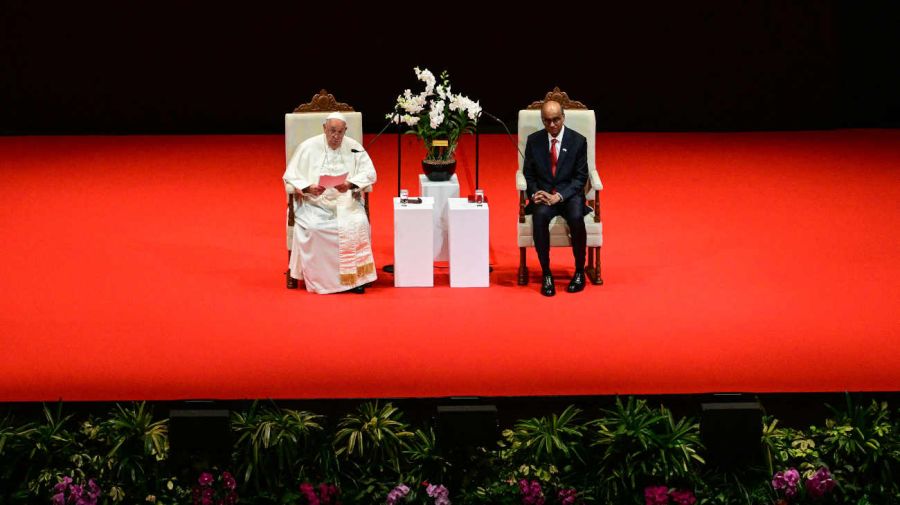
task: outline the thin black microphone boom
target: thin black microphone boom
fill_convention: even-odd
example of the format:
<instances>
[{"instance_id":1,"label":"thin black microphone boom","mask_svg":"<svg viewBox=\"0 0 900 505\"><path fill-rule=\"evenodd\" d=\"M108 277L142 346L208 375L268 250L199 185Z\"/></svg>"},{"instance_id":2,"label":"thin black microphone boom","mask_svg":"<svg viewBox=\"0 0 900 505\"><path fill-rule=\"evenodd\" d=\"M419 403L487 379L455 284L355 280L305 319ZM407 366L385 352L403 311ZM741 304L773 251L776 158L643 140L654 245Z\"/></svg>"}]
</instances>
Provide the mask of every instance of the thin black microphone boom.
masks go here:
<instances>
[{"instance_id":1,"label":"thin black microphone boom","mask_svg":"<svg viewBox=\"0 0 900 505\"><path fill-rule=\"evenodd\" d=\"M383 127L376 135L373 139L369 141L367 145L365 146L365 150L368 150L374 143L391 125L395 121L396 113L392 114L386 123ZM358 152L359 151L350 150L354 152Z\"/></svg>"},{"instance_id":2,"label":"thin black microphone boom","mask_svg":"<svg viewBox=\"0 0 900 505\"><path fill-rule=\"evenodd\" d=\"M401 156L401 142L402 132L400 131L399 110L399 104L390 116L388 120L379 132L375 135L362 150L355 149L351 149L351 152L355 154L367 151L383 133L393 124L397 124L398 128L398 189L397 193L399 197L400 190Z\"/></svg>"},{"instance_id":3,"label":"thin black microphone boom","mask_svg":"<svg viewBox=\"0 0 900 505\"><path fill-rule=\"evenodd\" d=\"M506 133L510 141L514 146L519 154L522 157L523 161L525 157L521 150L519 149L518 142L514 139L512 134L506 125L502 120L495 116L482 109L481 112L483 114L497 122L502 126Z\"/></svg>"}]
</instances>

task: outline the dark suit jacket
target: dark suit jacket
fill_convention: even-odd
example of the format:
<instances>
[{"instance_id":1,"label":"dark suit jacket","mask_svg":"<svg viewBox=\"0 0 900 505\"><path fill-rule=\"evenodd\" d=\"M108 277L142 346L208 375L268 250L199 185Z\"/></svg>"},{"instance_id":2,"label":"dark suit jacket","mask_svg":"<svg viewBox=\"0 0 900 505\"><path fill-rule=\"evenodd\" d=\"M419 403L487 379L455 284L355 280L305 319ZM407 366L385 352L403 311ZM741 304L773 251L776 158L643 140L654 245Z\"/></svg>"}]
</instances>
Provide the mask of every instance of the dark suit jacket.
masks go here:
<instances>
[{"instance_id":1,"label":"dark suit jacket","mask_svg":"<svg viewBox=\"0 0 900 505\"><path fill-rule=\"evenodd\" d=\"M546 130L540 130L528 136L525 148L523 170L527 185L527 194L530 200L534 193L540 190L551 192L555 189L566 201L580 194L583 198L586 183L588 179L587 152L587 142L585 137L572 129L566 127L563 135L562 144L559 148L556 177L551 176L550 146Z\"/></svg>"}]
</instances>

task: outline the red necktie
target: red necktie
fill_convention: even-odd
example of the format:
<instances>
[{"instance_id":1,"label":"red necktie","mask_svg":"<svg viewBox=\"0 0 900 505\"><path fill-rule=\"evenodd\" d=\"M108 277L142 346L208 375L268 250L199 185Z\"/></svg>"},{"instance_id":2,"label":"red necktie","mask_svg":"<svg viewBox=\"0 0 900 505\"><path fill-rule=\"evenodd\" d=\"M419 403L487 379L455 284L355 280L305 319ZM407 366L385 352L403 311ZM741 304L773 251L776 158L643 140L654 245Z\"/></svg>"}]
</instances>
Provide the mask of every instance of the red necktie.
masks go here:
<instances>
[{"instance_id":1,"label":"red necktie","mask_svg":"<svg viewBox=\"0 0 900 505\"><path fill-rule=\"evenodd\" d=\"M553 177L555 177L557 166L558 154L556 145L558 140L554 138L551 141L551 173Z\"/></svg>"}]
</instances>

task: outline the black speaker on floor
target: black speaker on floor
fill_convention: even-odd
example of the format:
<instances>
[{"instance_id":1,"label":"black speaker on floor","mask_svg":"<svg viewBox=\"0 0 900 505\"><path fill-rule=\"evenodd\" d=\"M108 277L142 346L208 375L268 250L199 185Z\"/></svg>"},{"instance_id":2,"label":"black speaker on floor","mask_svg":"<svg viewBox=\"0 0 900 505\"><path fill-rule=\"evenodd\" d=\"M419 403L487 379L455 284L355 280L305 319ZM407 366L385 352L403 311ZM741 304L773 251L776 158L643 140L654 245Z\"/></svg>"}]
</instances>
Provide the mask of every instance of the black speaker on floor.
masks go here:
<instances>
[{"instance_id":1,"label":"black speaker on floor","mask_svg":"<svg viewBox=\"0 0 900 505\"><path fill-rule=\"evenodd\" d=\"M187 469L202 470L214 467L227 468L230 462L232 442L229 411L222 409L183 409L170 411L169 428L170 461L173 468L181 470Z\"/></svg>"},{"instance_id":2,"label":"black speaker on floor","mask_svg":"<svg viewBox=\"0 0 900 505\"><path fill-rule=\"evenodd\" d=\"M482 446L493 447L496 443L499 432L498 412L496 405L447 405L437 407L437 432L438 442L445 452L461 448Z\"/></svg>"},{"instance_id":3,"label":"black speaker on floor","mask_svg":"<svg viewBox=\"0 0 900 505\"><path fill-rule=\"evenodd\" d=\"M762 444L761 446L763 409L759 401L739 395L717 395L709 402L701 404L702 413L700 423L701 439L706 448L706 454L709 463L726 468L737 468L762 463Z\"/></svg>"}]
</instances>

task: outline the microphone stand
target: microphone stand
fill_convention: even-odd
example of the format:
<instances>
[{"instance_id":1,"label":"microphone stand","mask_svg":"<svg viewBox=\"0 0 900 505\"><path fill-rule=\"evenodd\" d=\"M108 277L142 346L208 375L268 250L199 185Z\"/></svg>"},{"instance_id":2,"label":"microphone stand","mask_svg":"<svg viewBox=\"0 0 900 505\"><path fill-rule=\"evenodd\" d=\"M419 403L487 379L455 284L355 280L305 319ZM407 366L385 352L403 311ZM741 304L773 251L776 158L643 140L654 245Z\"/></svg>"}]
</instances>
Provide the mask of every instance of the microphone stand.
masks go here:
<instances>
[{"instance_id":1,"label":"microphone stand","mask_svg":"<svg viewBox=\"0 0 900 505\"><path fill-rule=\"evenodd\" d=\"M402 167L401 163L402 151L402 129L399 111L399 104L395 106L394 115L394 119L396 120L397 130L397 171L398 175L397 182L397 196L400 197L401 187L401 179Z\"/></svg>"},{"instance_id":2,"label":"microphone stand","mask_svg":"<svg viewBox=\"0 0 900 505\"><path fill-rule=\"evenodd\" d=\"M483 108L476 117L475 128L475 140L476 144L475 149L475 187L476 193L480 186L479 181L480 151L480 140L478 123L481 117L482 113L484 113ZM489 265L489 273L493 272L493 267ZM491 116L488 114L489 118L494 116Z\"/></svg>"},{"instance_id":3,"label":"microphone stand","mask_svg":"<svg viewBox=\"0 0 900 505\"><path fill-rule=\"evenodd\" d=\"M397 104L394 109L394 113L391 120L396 122L397 132L397 196L400 197L401 187L401 182L402 166L401 162L402 158L402 127L400 119L399 104ZM383 267L384 272L392 274L394 273L394 264L388 264Z\"/></svg>"},{"instance_id":4,"label":"microphone stand","mask_svg":"<svg viewBox=\"0 0 900 505\"><path fill-rule=\"evenodd\" d=\"M479 134L478 121L480 118L482 111L479 111L479 113L476 117L475 122L475 140L476 144L475 149L475 189L476 191L480 188L479 181L479 155L480 149Z\"/></svg>"}]
</instances>

